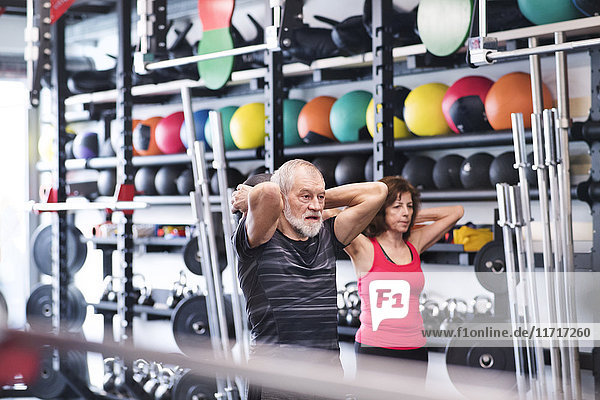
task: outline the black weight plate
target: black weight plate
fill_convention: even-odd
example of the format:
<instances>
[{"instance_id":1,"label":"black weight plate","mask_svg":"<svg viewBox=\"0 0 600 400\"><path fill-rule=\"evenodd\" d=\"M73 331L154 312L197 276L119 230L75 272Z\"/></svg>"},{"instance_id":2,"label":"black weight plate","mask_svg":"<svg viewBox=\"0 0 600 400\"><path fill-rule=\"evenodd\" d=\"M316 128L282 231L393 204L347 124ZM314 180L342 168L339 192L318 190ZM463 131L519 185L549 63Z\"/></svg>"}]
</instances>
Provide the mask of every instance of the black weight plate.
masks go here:
<instances>
[{"instance_id":1,"label":"black weight plate","mask_svg":"<svg viewBox=\"0 0 600 400\"><path fill-rule=\"evenodd\" d=\"M0 291L0 330L6 327L8 319L8 307L5 299L2 293Z\"/></svg>"},{"instance_id":2,"label":"black weight plate","mask_svg":"<svg viewBox=\"0 0 600 400\"><path fill-rule=\"evenodd\" d=\"M460 342L454 337L449 343L446 349L446 364L449 377L456 389L467 398L480 398L481 387L477 388L479 393L475 393L472 385L475 381L477 386L488 386L494 388L498 394L504 394L500 399L516 389L516 381L514 355L513 348L508 346L513 342L505 341L501 344L505 347L489 347L485 344L499 344L493 341L483 342L477 342L468 347L461 347L469 343ZM484 324L479 328L486 329ZM476 325L469 329L477 329Z\"/></svg>"},{"instance_id":3,"label":"black weight plate","mask_svg":"<svg viewBox=\"0 0 600 400\"><path fill-rule=\"evenodd\" d=\"M173 313L171 320L172 329L175 341L180 349L184 354L191 354L200 347L207 344L210 337L210 332L207 305L207 300L205 296L196 296L185 299L179 302ZM235 337L231 301L226 297L224 301L229 338Z\"/></svg>"},{"instance_id":4,"label":"black weight plate","mask_svg":"<svg viewBox=\"0 0 600 400\"><path fill-rule=\"evenodd\" d=\"M201 400L215 400L215 394L218 390L215 379L199 376L192 373L192 371L186 371L176 382L173 388L172 397L173 400L190 400L194 399Z\"/></svg>"},{"instance_id":5,"label":"black weight plate","mask_svg":"<svg viewBox=\"0 0 600 400\"><path fill-rule=\"evenodd\" d=\"M506 273L504 249L501 242L493 241L484 245L477 253L474 260L474 267L476 276L481 285L488 290L494 293L505 293L508 291Z\"/></svg>"},{"instance_id":6,"label":"black weight plate","mask_svg":"<svg viewBox=\"0 0 600 400\"><path fill-rule=\"evenodd\" d=\"M39 227L34 233L32 240L32 256L36 265L41 272L47 275L52 275L52 225L48 225L43 227ZM69 226L67 232L67 267L71 274L73 274L80 270L84 263L87 256L87 244L80 239L84 236L79 229L73 226Z\"/></svg>"},{"instance_id":7,"label":"black weight plate","mask_svg":"<svg viewBox=\"0 0 600 400\"><path fill-rule=\"evenodd\" d=\"M185 246L183 254L185 264L189 271L197 275L202 275L202 267L200 262L196 257L198 250L198 241L197 237L192 237ZM222 252L218 247L219 254L218 259L221 273L226 268L227 264L226 257L224 253L224 248Z\"/></svg>"},{"instance_id":8,"label":"black weight plate","mask_svg":"<svg viewBox=\"0 0 600 400\"><path fill-rule=\"evenodd\" d=\"M39 285L31 294L27 302L26 309L26 314L27 320L32 329L43 332L50 332L52 329L52 285ZM75 286L69 286L68 292L67 321L67 330L72 332L80 329L86 317L87 309L87 304L83 295Z\"/></svg>"},{"instance_id":9,"label":"black weight plate","mask_svg":"<svg viewBox=\"0 0 600 400\"><path fill-rule=\"evenodd\" d=\"M183 254L185 264L189 271L197 275L202 275L202 270L200 261L197 258L198 249L199 249L197 237L192 237L185 246Z\"/></svg>"},{"instance_id":10,"label":"black weight plate","mask_svg":"<svg viewBox=\"0 0 600 400\"><path fill-rule=\"evenodd\" d=\"M68 398L76 397L62 374L53 369L53 349L45 345L40 351L40 361L37 379L28 388L31 394L35 397L45 399ZM69 372L74 374L86 384L89 380L88 375L87 360L84 353L72 351L67 351L65 354L66 359L65 364Z\"/></svg>"}]
</instances>

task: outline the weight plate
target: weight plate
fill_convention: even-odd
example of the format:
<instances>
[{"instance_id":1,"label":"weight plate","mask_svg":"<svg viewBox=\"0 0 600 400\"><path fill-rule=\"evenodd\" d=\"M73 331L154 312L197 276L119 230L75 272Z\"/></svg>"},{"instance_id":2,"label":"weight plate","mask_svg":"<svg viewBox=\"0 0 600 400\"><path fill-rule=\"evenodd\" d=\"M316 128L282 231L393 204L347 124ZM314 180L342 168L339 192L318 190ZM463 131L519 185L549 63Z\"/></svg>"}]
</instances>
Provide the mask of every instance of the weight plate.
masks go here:
<instances>
[{"instance_id":1,"label":"weight plate","mask_svg":"<svg viewBox=\"0 0 600 400\"><path fill-rule=\"evenodd\" d=\"M26 309L26 313L27 321L33 330L45 332L50 332L52 329L52 285L39 285L31 294L27 302ZM79 330L82 326L87 314L87 303L81 292L75 286L69 286L67 300L68 304L67 306L66 325L67 330L72 332Z\"/></svg>"},{"instance_id":2,"label":"weight plate","mask_svg":"<svg viewBox=\"0 0 600 400\"><path fill-rule=\"evenodd\" d=\"M476 276L482 286L493 293L505 293L508 291L506 274L506 265L505 261L504 248L501 242L494 241L486 244L477 252L474 261L474 267Z\"/></svg>"},{"instance_id":3,"label":"weight plate","mask_svg":"<svg viewBox=\"0 0 600 400\"><path fill-rule=\"evenodd\" d=\"M35 382L28 386L30 393L35 397L45 399L68 398L75 397L64 376L53 368L53 349L45 345L40 351L40 359L38 375ZM66 358L65 363L69 372L73 373L87 385L89 379L88 376L87 359L84 353L72 351L67 351L65 354Z\"/></svg>"},{"instance_id":4,"label":"weight plate","mask_svg":"<svg viewBox=\"0 0 600 400\"><path fill-rule=\"evenodd\" d=\"M207 344L210 337L210 332L207 305L207 301L205 296L193 296L179 302L173 313L171 320L172 329L175 341L182 352L188 355L201 346ZM229 299L225 297L224 301L229 338L234 338L235 336L231 303Z\"/></svg>"},{"instance_id":5,"label":"weight plate","mask_svg":"<svg viewBox=\"0 0 600 400\"><path fill-rule=\"evenodd\" d=\"M192 371L187 371L176 381L173 388L172 397L175 400L215 400L215 395L218 391L216 383L216 379L212 379L207 377L198 376L192 373Z\"/></svg>"},{"instance_id":6,"label":"weight plate","mask_svg":"<svg viewBox=\"0 0 600 400\"><path fill-rule=\"evenodd\" d=\"M52 225L48 225L43 227L40 226L34 233L32 240L32 256L36 265L41 272L47 275L52 275ZM68 226L67 233L67 267L71 274L73 274L80 270L84 263L87 256L87 244L80 239L84 236L79 229L73 226Z\"/></svg>"},{"instance_id":7,"label":"weight plate","mask_svg":"<svg viewBox=\"0 0 600 400\"><path fill-rule=\"evenodd\" d=\"M481 388L473 388L473 382L477 382L476 386L490 386L504 394L516 390L516 382L514 352L512 345L512 340L500 339L496 341L479 341L467 342L463 339L452 338L446 348L446 363L448 374L454 386L467 398L474 398L472 390L479 389L479 394L474 397L480 399ZM481 330L485 331L486 325L477 325L469 324L468 328L472 331ZM495 347L489 347L491 343Z\"/></svg>"},{"instance_id":8,"label":"weight plate","mask_svg":"<svg viewBox=\"0 0 600 400\"><path fill-rule=\"evenodd\" d=\"M202 268L200 261L197 257L198 249L198 239L194 236L189 240L184 249L183 255L185 264L189 271L197 275L203 275ZM227 265L226 256L218 248L219 255L218 256L218 260L221 273Z\"/></svg>"}]
</instances>

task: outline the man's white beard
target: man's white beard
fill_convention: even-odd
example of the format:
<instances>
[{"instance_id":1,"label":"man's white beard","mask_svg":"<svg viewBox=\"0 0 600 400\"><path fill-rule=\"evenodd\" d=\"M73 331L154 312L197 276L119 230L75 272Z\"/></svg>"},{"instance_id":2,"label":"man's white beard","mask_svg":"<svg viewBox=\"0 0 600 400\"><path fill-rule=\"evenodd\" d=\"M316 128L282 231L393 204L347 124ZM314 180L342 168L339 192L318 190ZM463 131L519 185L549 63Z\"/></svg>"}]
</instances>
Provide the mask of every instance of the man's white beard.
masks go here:
<instances>
[{"instance_id":1,"label":"man's white beard","mask_svg":"<svg viewBox=\"0 0 600 400\"><path fill-rule=\"evenodd\" d=\"M303 214L301 218L298 218L294 216L288 202L285 201L284 211L284 215L287 220L291 225L297 233L305 237L313 237L317 235L321 229L323 224L322 213L320 212L315 212L308 210ZM319 220L312 223L305 222L305 217L315 216L319 218Z\"/></svg>"}]
</instances>

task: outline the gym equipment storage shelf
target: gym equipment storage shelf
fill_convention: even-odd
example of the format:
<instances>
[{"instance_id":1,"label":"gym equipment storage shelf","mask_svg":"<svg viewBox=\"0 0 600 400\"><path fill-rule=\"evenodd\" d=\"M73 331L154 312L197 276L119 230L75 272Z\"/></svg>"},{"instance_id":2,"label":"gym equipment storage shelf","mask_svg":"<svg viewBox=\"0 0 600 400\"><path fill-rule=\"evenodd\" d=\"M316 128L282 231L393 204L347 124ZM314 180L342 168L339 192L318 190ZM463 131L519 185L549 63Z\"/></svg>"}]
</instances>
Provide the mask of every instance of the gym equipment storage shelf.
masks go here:
<instances>
[{"instance_id":1,"label":"gym equipment storage shelf","mask_svg":"<svg viewBox=\"0 0 600 400\"><path fill-rule=\"evenodd\" d=\"M136 316L144 318L149 320L154 319L170 319L172 314L173 309L162 309L151 306L141 305L134 305L134 312ZM101 301L95 304L90 303L89 305L93 306L96 313L105 314L115 314L117 311L117 304L113 302Z\"/></svg>"},{"instance_id":2,"label":"gym equipment storage shelf","mask_svg":"<svg viewBox=\"0 0 600 400\"><path fill-rule=\"evenodd\" d=\"M500 44L519 39L526 39L530 37L549 38L553 36L554 32L564 32L570 35L586 35L592 33L598 33L600 25L600 16L596 16L549 24L534 26L498 32L491 32L488 36L497 38ZM371 51L364 54L346 57L341 56L317 60L308 65L298 63L284 64L282 71L284 76L289 77L313 74L316 71L327 69L362 67L370 65L374 59ZM203 88L204 84L201 79L197 81L189 80L176 81L132 87L131 92L134 97L144 96L178 94L182 88ZM117 99L117 89L99 92L74 95L65 100L65 106L74 106L92 103L114 103ZM267 74L267 68L259 68L250 70L236 71L232 72L228 85L237 85L246 84L254 80L262 78ZM393 49L392 55L394 62L406 60L408 57L422 55L427 51L424 44L416 44ZM322 80L322 84L331 83ZM463 46L459 51L465 51Z\"/></svg>"}]
</instances>

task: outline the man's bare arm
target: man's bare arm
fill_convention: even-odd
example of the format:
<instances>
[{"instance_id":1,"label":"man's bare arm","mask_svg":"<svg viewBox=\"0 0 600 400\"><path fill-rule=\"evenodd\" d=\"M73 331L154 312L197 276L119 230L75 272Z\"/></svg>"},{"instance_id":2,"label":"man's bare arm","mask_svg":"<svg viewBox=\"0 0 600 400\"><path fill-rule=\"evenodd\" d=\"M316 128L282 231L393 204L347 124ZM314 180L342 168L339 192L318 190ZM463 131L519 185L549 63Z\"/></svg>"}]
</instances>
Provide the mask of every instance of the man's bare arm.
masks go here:
<instances>
[{"instance_id":1,"label":"man's bare arm","mask_svg":"<svg viewBox=\"0 0 600 400\"><path fill-rule=\"evenodd\" d=\"M256 186L248 191L246 228L250 247L253 248L260 246L270 240L276 229L279 217L283 208L283 199L278 185L270 182L265 182Z\"/></svg>"}]
</instances>

